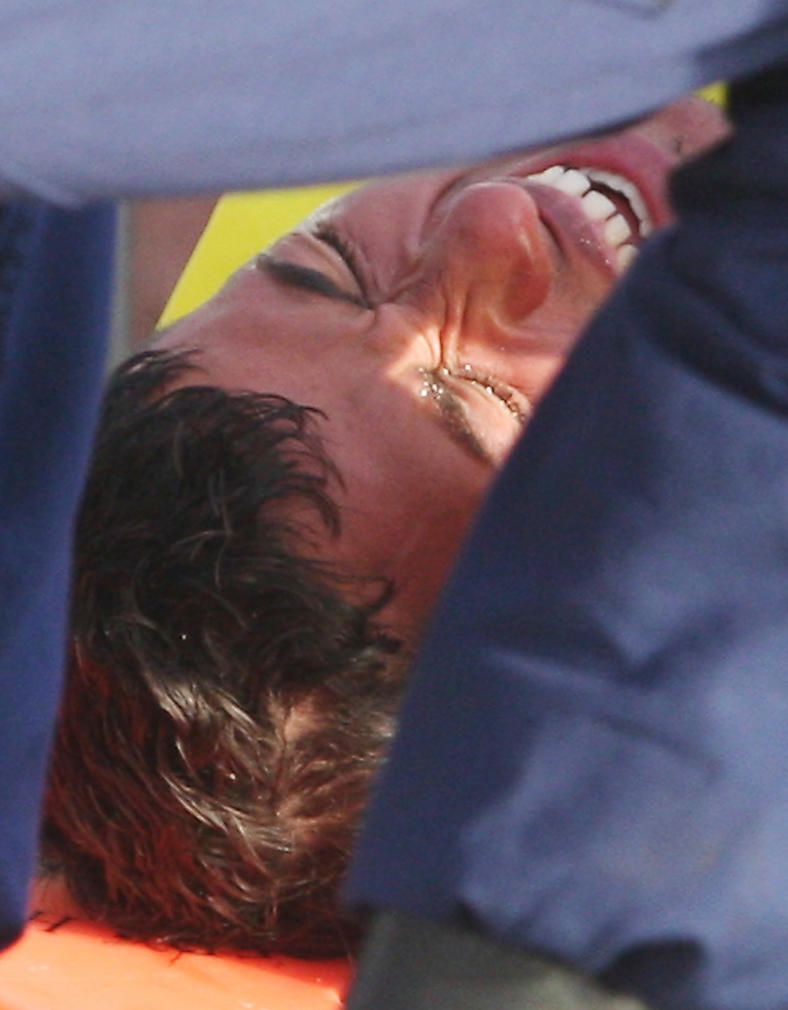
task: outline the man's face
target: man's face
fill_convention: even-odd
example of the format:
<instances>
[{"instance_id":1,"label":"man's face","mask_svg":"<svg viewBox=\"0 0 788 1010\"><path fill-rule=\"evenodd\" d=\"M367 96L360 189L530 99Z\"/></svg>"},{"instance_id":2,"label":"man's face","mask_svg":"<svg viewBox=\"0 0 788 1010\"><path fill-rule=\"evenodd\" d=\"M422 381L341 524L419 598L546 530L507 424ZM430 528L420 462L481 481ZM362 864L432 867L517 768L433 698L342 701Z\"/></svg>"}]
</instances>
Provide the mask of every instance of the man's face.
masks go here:
<instances>
[{"instance_id":1,"label":"man's face","mask_svg":"<svg viewBox=\"0 0 788 1010\"><path fill-rule=\"evenodd\" d=\"M511 156L478 167L425 172L373 182L324 207L232 278L214 299L160 337L157 346L199 348L203 379L226 388L277 393L325 412L321 428L326 447L343 476L343 534L329 552L359 573L393 578L398 592L386 615L400 632L420 631L484 493L593 312L609 292L650 230L670 222L665 183L672 166L722 136L725 122L714 107L694 99L674 106L644 124L607 138Z\"/></svg>"}]
</instances>

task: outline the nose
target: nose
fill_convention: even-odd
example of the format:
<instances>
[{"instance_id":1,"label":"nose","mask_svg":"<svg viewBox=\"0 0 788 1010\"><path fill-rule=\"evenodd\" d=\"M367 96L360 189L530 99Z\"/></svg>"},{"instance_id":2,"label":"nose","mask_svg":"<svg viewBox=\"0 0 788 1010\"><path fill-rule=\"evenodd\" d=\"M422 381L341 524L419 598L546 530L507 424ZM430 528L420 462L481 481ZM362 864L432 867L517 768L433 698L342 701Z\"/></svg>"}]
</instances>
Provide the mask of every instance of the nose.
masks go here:
<instances>
[{"instance_id":1,"label":"nose","mask_svg":"<svg viewBox=\"0 0 788 1010\"><path fill-rule=\"evenodd\" d=\"M445 324L449 334L472 333L476 338L489 339L510 335L547 297L553 270L548 245L549 237L532 196L514 181L490 181L468 186L449 199L424 250L423 275L428 287L441 293L445 314Z\"/></svg>"}]
</instances>

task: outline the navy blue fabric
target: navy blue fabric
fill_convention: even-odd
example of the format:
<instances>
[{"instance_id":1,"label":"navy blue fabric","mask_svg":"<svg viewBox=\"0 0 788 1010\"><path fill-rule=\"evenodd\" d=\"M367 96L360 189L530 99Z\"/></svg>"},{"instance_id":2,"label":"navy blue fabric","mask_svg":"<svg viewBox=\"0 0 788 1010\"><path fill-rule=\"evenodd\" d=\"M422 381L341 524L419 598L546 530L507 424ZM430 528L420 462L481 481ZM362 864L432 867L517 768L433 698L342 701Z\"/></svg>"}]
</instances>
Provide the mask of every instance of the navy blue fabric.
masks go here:
<instances>
[{"instance_id":1,"label":"navy blue fabric","mask_svg":"<svg viewBox=\"0 0 788 1010\"><path fill-rule=\"evenodd\" d=\"M735 92L736 139L679 174L674 194L683 222L653 241L589 330L495 487L450 585L421 655L391 759L376 794L347 887L349 901L475 924L509 944L567 959L578 968L631 988L658 1007L715 1010L774 1010L788 1006L788 310L788 86L784 72Z\"/></svg>"},{"instance_id":2,"label":"navy blue fabric","mask_svg":"<svg viewBox=\"0 0 788 1010\"><path fill-rule=\"evenodd\" d=\"M45 765L59 692L63 662L72 523L97 412L109 318L114 242L114 210L104 205L73 213L32 204L0 208L0 700L0 771L0 947L11 942L23 927L33 862Z\"/></svg>"}]
</instances>

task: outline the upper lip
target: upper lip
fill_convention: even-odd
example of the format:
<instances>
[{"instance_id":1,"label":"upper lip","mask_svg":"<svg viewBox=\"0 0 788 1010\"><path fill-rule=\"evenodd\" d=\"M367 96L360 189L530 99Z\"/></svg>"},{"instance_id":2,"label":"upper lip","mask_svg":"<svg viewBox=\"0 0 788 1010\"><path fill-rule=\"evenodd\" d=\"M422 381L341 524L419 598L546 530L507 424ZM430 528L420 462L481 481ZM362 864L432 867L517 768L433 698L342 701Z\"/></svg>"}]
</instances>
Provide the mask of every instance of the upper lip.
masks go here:
<instances>
[{"instance_id":1,"label":"upper lip","mask_svg":"<svg viewBox=\"0 0 788 1010\"><path fill-rule=\"evenodd\" d=\"M654 227L660 227L672 219L672 212L667 201L664 183L667 175L678 159L641 135L631 132L581 144L556 147L523 161L511 174L521 178L535 175L554 165L612 173L628 180L641 194Z\"/></svg>"}]
</instances>

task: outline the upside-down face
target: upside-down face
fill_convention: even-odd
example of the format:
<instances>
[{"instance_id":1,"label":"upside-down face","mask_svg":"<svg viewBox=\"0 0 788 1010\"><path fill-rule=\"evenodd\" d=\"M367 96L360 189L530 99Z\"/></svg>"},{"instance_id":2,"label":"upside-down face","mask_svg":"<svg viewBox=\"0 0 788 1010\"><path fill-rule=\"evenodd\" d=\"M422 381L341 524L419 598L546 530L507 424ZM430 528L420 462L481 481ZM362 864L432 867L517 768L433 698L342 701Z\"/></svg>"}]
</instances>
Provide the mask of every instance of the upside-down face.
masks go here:
<instances>
[{"instance_id":1,"label":"upside-down face","mask_svg":"<svg viewBox=\"0 0 788 1010\"><path fill-rule=\"evenodd\" d=\"M218 296L160 337L158 346L199 348L203 378L224 387L276 393L323 410L322 435L346 482L340 497L344 533L324 550L361 572L393 578L398 591L387 616L396 628L418 631L428 615L482 496L584 327L653 230L671 221L666 182L674 165L722 138L727 128L719 109L695 99L677 104L641 124L611 136L503 158L483 165L418 173L372 182L328 204L231 278Z\"/></svg>"}]
</instances>

